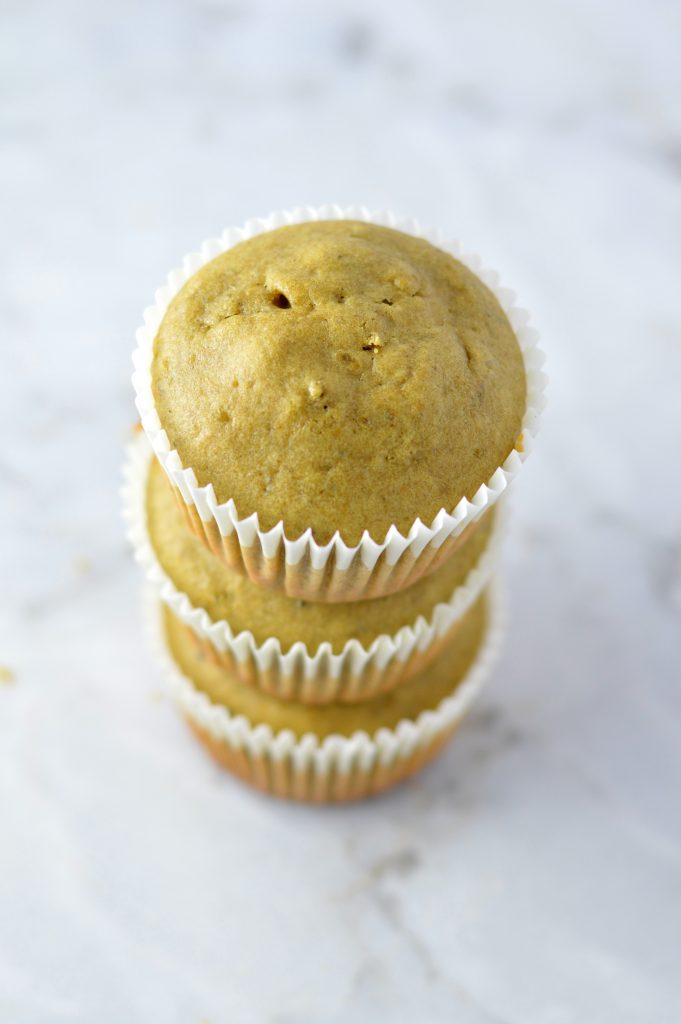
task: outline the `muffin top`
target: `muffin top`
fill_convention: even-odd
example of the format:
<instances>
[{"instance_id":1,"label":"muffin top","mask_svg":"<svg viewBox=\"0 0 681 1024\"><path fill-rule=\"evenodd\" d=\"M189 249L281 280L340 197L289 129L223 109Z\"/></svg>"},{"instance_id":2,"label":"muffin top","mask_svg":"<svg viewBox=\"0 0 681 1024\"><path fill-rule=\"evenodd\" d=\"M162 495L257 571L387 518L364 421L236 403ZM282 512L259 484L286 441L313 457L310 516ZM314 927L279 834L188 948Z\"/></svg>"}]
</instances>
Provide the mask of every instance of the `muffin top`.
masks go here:
<instances>
[{"instance_id":1,"label":"muffin top","mask_svg":"<svg viewBox=\"0 0 681 1024\"><path fill-rule=\"evenodd\" d=\"M204 607L213 621L226 620L235 635L249 629L259 645L272 636L279 639L284 654L297 641L304 641L310 654L314 654L322 642L330 642L334 653L340 653L348 640L356 637L366 648L380 634L393 635L405 625L413 625L420 614L429 619L436 604L447 601L477 562L489 541L495 509L490 510L462 536L462 542L443 566L410 587L386 597L354 602L327 604L303 601L257 585L248 578L228 568L192 533L174 496L171 485L157 460L152 459L147 483L146 500L148 534L159 563L178 589L187 594L194 607Z\"/></svg>"},{"instance_id":2,"label":"muffin top","mask_svg":"<svg viewBox=\"0 0 681 1024\"><path fill-rule=\"evenodd\" d=\"M319 706L279 700L243 683L207 658L193 640L190 631L166 608L162 611L166 638L172 655L184 674L215 703L225 705L233 715L243 714L254 725L262 723L269 724L274 732L289 728L299 737L310 731L321 738L334 733L349 736L359 729L371 735L381 728L393 728L404 718L413 719L423 710L433 709L461 683L474 661L484 636L487 622L487 597L483 594L462 619L454 642L447 645L428 667L393 690L367 701L353 704L327 704Z\"/></svg>"},{"instance_id":3,"label":"muffin top","mask_svg":"<svg viewBox=\"0 0 681 1024\"><path fill-rule=\"evenodd\" d=\"M423 239L361 221L328 221L281 227L236 245L201 268L171 301L153 344L152 386L159 419L184 466L193 468L200 485L212 483L219 503L233 498L241 518L257 511L262 530L283 522L287 537L294 538L310 527L317 542L326 543L338 530L346 544L358 544L364 530L379 542L393 523L406 535L417 516L428 525L442 508L451 511L463 496L471 498L518 443L527 391L522 356L512 327L492 292L465 265Z\"/></svg>"}]
</instances>

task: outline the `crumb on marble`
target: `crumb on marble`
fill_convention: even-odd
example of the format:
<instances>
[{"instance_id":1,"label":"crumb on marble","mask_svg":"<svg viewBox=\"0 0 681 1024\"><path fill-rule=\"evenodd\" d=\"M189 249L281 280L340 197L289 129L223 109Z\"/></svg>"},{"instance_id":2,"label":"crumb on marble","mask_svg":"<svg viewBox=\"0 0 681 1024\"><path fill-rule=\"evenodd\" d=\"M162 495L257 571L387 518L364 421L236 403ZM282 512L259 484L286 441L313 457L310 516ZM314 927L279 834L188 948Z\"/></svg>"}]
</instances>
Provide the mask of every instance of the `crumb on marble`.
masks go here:
<instances>
[{"instance_id":1,"label":"crumb on marble","mask_svg":"<svg viewBox=\"0 0 681 1024\"><path fill-rule=\"evenodd\" d=\"M4 684L8 685L14 683L16 680L15 674L8 666L0 664L0 684Z\"/></svg>"},{"instance_id":2,"label":"crumb on marble","mask_svg":"<svg viewBox=\"0 0 681 1024\"><path fill-rule=\"evenodd\" d=\"M375 881L381 880L386 875L406 876L416 870L421 865L421 856L416 848L406 847L391 852L380 858L370 867L369 875Z\"/></svg>"}]
</instances>

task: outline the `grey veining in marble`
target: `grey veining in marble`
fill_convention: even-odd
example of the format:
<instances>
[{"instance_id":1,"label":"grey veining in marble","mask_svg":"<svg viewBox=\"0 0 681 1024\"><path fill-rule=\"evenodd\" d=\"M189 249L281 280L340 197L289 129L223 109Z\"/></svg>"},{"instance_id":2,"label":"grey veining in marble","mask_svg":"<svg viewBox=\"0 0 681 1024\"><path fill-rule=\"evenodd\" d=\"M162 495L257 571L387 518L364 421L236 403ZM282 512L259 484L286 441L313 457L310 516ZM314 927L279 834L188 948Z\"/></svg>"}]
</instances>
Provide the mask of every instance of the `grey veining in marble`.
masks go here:
<instances>
[{"instance_id":1,"label":"grey veining in marble","mask_svg":"<svg viewBox=\"0 0 681 1024\"><path fill-rule=\"evenodd\" d=\"M11 1022L354 1024L676 1024L681 1018L681 670L681 489L678 452L681 435L681 80L679 7L657 2L365 2L36 3L4 4L0 49L1 361L0 532L0 755L0 1020ZM218 771L194 744L164 693L139 627L138 574L126 548L117 497L122 446L134 414L129 377L134 331L154 289L182 254L224 226L278 206L328 201L387 206L438 224L484 254L532 310L550 358L551 404L538 447L515 488L513 533L506 566L513 630L489 691L451 749L426 774L382 800L339 810L286 806L255 796Z\"/></svg>"}]
</instances>

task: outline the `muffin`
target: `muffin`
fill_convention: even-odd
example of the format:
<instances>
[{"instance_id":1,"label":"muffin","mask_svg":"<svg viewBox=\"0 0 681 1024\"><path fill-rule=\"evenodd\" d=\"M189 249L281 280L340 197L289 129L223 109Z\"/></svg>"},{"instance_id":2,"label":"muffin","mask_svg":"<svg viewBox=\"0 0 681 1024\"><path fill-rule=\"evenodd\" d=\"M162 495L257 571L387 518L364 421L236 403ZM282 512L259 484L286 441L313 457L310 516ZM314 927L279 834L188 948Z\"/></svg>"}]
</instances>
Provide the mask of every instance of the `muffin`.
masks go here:
<instances>
[{"instance_id":1,"label":"muffin","mask_svg":"<svg viewBox=\"0 0 681 1024\"><path fill-rule=\"evenodd\" d=\"M194 731L222 765L246 781L273 794L311 801L349 800L378 792L404 779L430 760L450 737L482 684L498 645L498 615L490 625L490 600L483 594L465 616L455 644L447 646L427 669L394 691L360 704L318 707L279 701L241 684L238 680L206 659L172 612L166 607L160 612L166 659L164 663L178 699Z\"/></svg>"},{"instance_id":2,"label":"muffin","mask_svg":"<svg viewBox=\"0 0 681 1024\"><path fill-rule=\"evenodd\" d=\"M258 586L215 559L188 528L161 466L150 457L145 441L141 438L132 449L126 505L137 555L159 587L164 600L203 646L205 655L245 682L280 698L315 703L362 700L400 684L422 668L453 638L463 615L488 581L495 565L500 535L495 508L483 517L478 528L439 570L396 594L377 599L330 605L287 598L283 593Z\"/></svg>"},{"instance_id":3,"label":"muffin","mask_svg":"<svg viewBox=\"0 0 681 1024\"><path fill-rule=\"evenodd\" d=\"M287 537L297 537L310 527L317 543L324 546L338 531L349 546L358 544L365 530L379 543L393 524L406 536L416 517L429 524L441 509L453 509L462 497L471 498L514 448L520 433L526 393L522 355L512 328L493 293L462 263L426 241L389 228L355 221L328 221L286 226L242 242L202 267L171 301L156 336L151 385L160 421L184 465L192 466L200 485L212 484L219 504L232 498L241 517L257 512L261 529L267 531L282 521Z\"/></svg>"},{"instance_id":4,"label":"muffin","mask_svg":"<svg viewBox=\"0 0 681 1024\"><path fill-rule=\"evenodd\" d=\"M504 487L521 462L530 438L527 425L536 414L534 399L528 401L526 364L516 331L492 288L453 255L422 237L364 220L339 218L278 226L232 245L233 236L209 247L170 282L140 339L136 385L143 422L154 447L177 490L193 529L230 567L296 597L334 602L398 591L447 561L463 532Z\"/></svg>"}]
</instances>

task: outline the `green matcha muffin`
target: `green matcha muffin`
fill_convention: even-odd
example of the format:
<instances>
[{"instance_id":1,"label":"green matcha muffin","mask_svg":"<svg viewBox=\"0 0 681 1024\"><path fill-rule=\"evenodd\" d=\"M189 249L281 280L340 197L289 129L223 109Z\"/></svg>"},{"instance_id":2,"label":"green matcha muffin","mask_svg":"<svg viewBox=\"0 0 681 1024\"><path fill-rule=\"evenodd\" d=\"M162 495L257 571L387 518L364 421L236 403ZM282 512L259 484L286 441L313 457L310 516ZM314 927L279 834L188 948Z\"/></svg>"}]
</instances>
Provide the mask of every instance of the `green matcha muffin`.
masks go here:
<instances>
[{"instance_id":1,"label":"green matcha muffin","mask_svg":"<svg viewBox=\"0 0 681 1024\"><path fill-rule=\"evenodd\" d=\"M385 596L406 588L443 566L519 471L532 446L546 382L536 332L493 272L476 270L479 263L413 222L359 208L328 207L281 211L228 230L188 257L157 292L137 334L133 380L142 427L174 488L192 531L224 564L258 584L306 601L339 603Z\"/></svg>"},{"instance_id":2,"label":"green matcha muffin","mask_svg":"<svg viewBox=\"0 0 681 1024\"><path fill-rule=\"evenodd\" d=\"M442 508L451 512L463 497L472 498L518 444L526 401L525 370L517 338L495 295L461 262L423 239L370 223L338 220L289 225L240 242L199 269L170 302L155 339L151 378L157 417L184 466L193 468L200 485L212 484L219 504L232 499L241 518L257 512L261 529L269 530L282 520L287 537L296 538L309 528L318 544L326 544L338 530L347 545L357 545L365 530L379 543L393 524L406 536L417 517L428 525Z\"/></svg>"},{"instance_id":3,"label":"green matcha muffin","mask_svg":"<svg viewBox=\"0 0 681 1024\"><path fill-rule=\"evenodd\" d=\"M310 703L355 702L392 689L423 669L456 634L464 614L489 579L496 560L499 533L494 530L496 510L492 509L444 566L407 589L383 598L338 604L316 603L289 598L280 592L260 587L217 560L189 529L160 463L146 456L137 470L141 491L128 502L138 556L161 589L166 603L177 613L209 659L245 683L281 699Z\"/></svg>"},{"instance_id":4,"label":"green matcha muffin","mask_svg":"<svg viewBox=\"0 0 681 1024\"><path fill-rule=\"evenodd\" d=\"M163 613L165 636L171 654L185 676L214 703L223 705L234 715L244 715L253 725L266 724L275 732L289 728L298 738L309 732L321 738L334 734L349 736L359 729L373 735L379 728L393 728L403 719L415 719L421 711L435 708L464 677L473 662L485 632L487 617L487 600L484 594L464 616L455 642L446 646L431 666L400 687L370 700L354 704L328 704L318 708L310 705L281 701L241 684L238 678L215 665L194 642L181 621L166 607Z\"/></svg>"},{"instance_id":5,"label":"green matcha muffin","mask_svg":"<svg viewBox=\"0 0 681 1024\"><path fill-rule=\"evenodd\" d=\"M479 561L489 542L497 509L492 509L481 521L470 537L440 569L399 593L376 599L331 605L289 598L280 592L260 587L226 567L207 550L189 529L162 469L156 460L150 460L146 491L146 512L149 540L159 563L176 588L186 594L195 607L204 609L213 622L226 619L234 636L248 629L259 646L272 637L278 638L283 652L302 641L312 655L322 643L328 643L337 655L353 637L366 647L380 634L394 635L403 627L413 625L419 616L428 620L437 604L447 602Z\"/></svg>"},{"instance_id":6,"label":"green matcha muffin","mask_svg":"<svg viewBox=\"0 0 681 1024\"><path fill-rule=\"evenodd\" d=\"M493 617L490 629L488 599L482 596L466 615L460 637L413 681L386 695L358 705L330 705L322 709L278 701L246 687L202 656L181 624L167 608L161 613L166 652L164 659L175 695L194 732L221 765L250 784L272 795L319 803L347 801L378 793L412 775L432 759L452 736L476 696L495 657L498 644L498 624Z\"/></svg>"}]
</instances>

